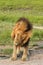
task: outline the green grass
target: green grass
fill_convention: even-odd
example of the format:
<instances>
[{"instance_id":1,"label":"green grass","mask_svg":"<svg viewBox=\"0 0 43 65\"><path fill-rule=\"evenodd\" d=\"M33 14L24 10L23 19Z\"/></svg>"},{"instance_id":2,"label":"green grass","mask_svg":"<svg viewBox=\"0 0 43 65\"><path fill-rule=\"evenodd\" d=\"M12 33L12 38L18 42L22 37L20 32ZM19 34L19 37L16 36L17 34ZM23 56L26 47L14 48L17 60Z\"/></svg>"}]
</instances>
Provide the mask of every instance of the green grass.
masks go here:
<instances>
[{"instance_id":1,"label":"green grass","mask_svg":"<svg viewBox=\"0 0 43 65\"><path fill-rule=\"evenodd\" d=\"M29 1L25 0L0 0L0 45L12 45L13 42L10 35L11 35L11 32L14 25L18 19L18 18L23 17L24 17L28 18L33 25L43 26L43 0L27 0ZM31 40L32 41L39 40L43 40L43 30L39 30L35 29L35 31L33 28L33 34ZM37 31L38 31L38 32L37 33Z\"/></svg>"},{"instance_id":2,"label":"green grass","mask_svg":"<svg viewBox=\"0 0 43 65\"><path fill-rule=\"evenodd\" d=\"M12 39L11 38L11 32L14 25L14 21L12 24L12 22L8 22L4 21L5 22L1 22L0 25L0 45L12 45L13 43ZM43 40L43 30L41 30L33 29L33 33L32 31L33 34L31 38L31 41L42 40ZM37 31L38 31L38 32L37 33Z\"/></svg>"},{"instance_id":3,"label":"green grass","mask_svg":"<svg viewBox=\"0 0 43 65\"><path fill-rule=\"evenodd\" d=\"M4 49L3 52L3 54L10 54L11 55L13 51L13 49Z\"/></svg>"},{"instance_id":4,"label":"green grass","mask_svg":"<svg viewBox=\"0 0 43 65\"><path fill-rule=\"evenodd\" d=\"M12 43L11 36L12 24L11 23L7 23L3 22L3 24L1 21L0 26L0 44L3 45L11 45Z\"/></svg>"},{"instance_id":5,"label":"green grass","mask_svg":"<svg viewBox=\"0 0 43 65\"><path fill-rule=\"evenodd\" d=\"M33 25L42 25L43 27L43 0L27 0L29 1L25 0L0 0L0 22L4 21L2 22L6 21L7 22L16 22L18 18L22 17L26 17L27 18L31 21Z\"/></svg>"},{"instance_id":6,"label":"green grass","mask_svg":"<svg viewBox=\"0 0 43 65\"><path fill-rule=\"evenodd\" d=\"M13 51L13 49L9 49L11 48L7 49L2 49L0 52L1 53L5 55L11 55Z\"/></svg>"},{"instance_id":7,"label":"green grass","mask_svg":"<svg viewBox=\"0 0 43 65\"><path fill-rule=\"evenodd\" d=\"M28 8L33 9L42 10L43 12L42 7L43 9L43 0L0 0L0 8L2 9L6 9L4 10L9 9L17 9L20 8L18 9L24 8Z\"/></svg>"},{"instance_id":8,"label":"green grass","mask_svg":"<svg viewBox=\"0 0 43 65\"><path fill-rule=\"evenodd\" d=\"M33 29L33 34L31 39L32 41L36 41L37 40L38 41L43 40L43 30Z\"/></svg>"},{"instance_id":9,"label":"green grass","mask_svg":"<svg viewBox=\"0 0 43 65\"><path fill-rule=\"evenodd\" d=\"M3 21L11 23L12 22L13 23L14 21L14 23L19 19L17 18L24 17L25 17L30 20L30 22L34 25L39 25L43 26L43 15L42 17L43 14L39 14L38 12L36 13L33 12L35 11L19 11L15 10L17 11L0 11L0 22L5 22Z\"/></svg>"}]
</instances>

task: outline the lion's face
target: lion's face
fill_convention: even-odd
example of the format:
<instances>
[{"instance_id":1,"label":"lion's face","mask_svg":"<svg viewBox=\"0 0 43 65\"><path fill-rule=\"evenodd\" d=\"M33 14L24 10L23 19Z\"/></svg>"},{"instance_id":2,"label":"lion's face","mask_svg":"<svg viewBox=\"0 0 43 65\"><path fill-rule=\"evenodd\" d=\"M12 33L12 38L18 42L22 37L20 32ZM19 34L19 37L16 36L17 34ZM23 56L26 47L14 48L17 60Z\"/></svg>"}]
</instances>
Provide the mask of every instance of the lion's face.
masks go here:
<instances>
[{"instance_id":1,"label":"lion's face","mask_svg":"<svg viewBox=\"0 0 43 65\"><path fill-rule=\"evenodd\" d=\"M17 45L21 44L22 40L22 31L17 31L15 35L14 42L15 45Z\"/></svg>"}]
</instances>

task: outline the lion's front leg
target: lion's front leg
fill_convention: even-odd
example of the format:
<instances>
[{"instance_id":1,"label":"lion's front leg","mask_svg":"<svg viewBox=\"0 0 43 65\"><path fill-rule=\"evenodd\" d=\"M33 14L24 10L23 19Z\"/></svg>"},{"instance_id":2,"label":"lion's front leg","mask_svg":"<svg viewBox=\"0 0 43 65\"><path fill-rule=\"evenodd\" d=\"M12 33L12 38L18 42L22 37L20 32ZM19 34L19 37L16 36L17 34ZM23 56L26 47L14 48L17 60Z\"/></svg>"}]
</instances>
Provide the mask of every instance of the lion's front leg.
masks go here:
<instances>
[{"instance_id":1,"label":"lion's front leg","mask_svg":"<svg viewBox=\"0 0 43 65\"><path fill-rule=\"evenodd\" d=\"M21 55L20 54L20 46L21 45L17 46L17 56Z\"/></svg>"},{"instance_id":2,"label":"lion's front leg","mask_svg":"<svg viewBox=\"0 0 43 65\"><path fill-rule=\"evenodd\" d=\"M27 57L27 53L28 47L24 47L23 53L22 60L25 61Z\"/></svg>"},{"instance_id":3,"label":"lion's front leg","mask_svg":"<svg viewBox=\"0 0 43 65\"><path fill-rule=\"evenodd\" d=\"M11 58L13 61L17 59L17 48L15 44L13 47L13 51L12 58Z\"/></svg>"}]
</instances>

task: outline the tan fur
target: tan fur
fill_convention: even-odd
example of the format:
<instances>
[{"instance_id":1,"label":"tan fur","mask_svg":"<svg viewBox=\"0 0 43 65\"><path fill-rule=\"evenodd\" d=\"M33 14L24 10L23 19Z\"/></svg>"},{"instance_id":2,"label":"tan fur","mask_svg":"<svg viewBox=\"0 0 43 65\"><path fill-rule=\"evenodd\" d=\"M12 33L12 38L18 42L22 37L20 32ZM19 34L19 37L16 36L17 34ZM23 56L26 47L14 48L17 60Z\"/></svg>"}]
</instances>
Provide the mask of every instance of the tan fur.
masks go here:
<instances>
[{"instance_id":1,"label":"tan fur","mask_svg":"<svg viewBox=\"0 0 43 65\"><path fill-rule=\"evenodd\" d=\"M29 38L30 38L32 34L32 30L30 28L30 30L25 32L25 31L27 28L27 24L26 23L28 22L23 22L23 20L18 22L17 22L13 29L12 33L11 34L11 38L13 39L14 43L13 51L12 60L16 60L17 58L17 54L21 53L20 52L20 47L27 42ZM26 60L27 56L27 54L28 46L24 47L23 53L22 60ZM23 41L22 42L22 40L23 40Z\"/></svg>"},{"instance_id":2,"label":"tan fur","mask_svg":"<svg viewBox=\"0 0 43 65\"><path fill-rule=\"evenodd\" d=\"M20 46L21 45L17 46L17 55L20 54Z\"/></svg>"},{"instance_id":3,"label":"tan fur","mask_svg":"<svg viewBox=\"0 0 43 65\"><path fill-rule=\"evenodd\" d=\"M27 33L22 36L26 38L25 39L23 42L24 45L28 39L32 36L32 31L31 30L27 32L25 32Z\"/></svg>"},{"instance_id":4,"label":"tan fur","mask_svg":"<svg viewBox=\"0 0 43 65\"><path fill-rule=\"evenodd\" d=\"M13 53L11 58L13 61L17 59L17 48L14 44L13 49Z\"/></svg>"},{"instance_id":5,"label":"tan fur","mask_svg":"<svg viewBox=\"0 0 43 65\"><path fill-rule=\"evenodd\" d=\"M27 57L27 53L28 47L25 47L23 51L23 53L22 60L25 61Z\"/></svg>"}]
</instances>

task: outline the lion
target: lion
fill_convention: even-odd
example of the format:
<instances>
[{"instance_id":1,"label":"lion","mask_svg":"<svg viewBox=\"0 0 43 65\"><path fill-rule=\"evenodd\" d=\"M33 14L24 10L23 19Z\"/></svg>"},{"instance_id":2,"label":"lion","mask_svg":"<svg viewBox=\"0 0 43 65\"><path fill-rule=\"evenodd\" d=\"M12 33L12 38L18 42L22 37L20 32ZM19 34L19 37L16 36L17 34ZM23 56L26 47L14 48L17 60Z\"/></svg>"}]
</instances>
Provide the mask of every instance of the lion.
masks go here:
<instances>
[{"instance_id":1,"label":"lion","mask_svg":"<svg viewBox=\"0 0 43 65\"><path fill-rule=\"evenodd\" d=\"M24 49L23 50L23 54L21 59L24 61L25 59L26 61L27 56L28 46L32 33L32 24L28 21L29 20L23 17L22 17L18 19L14 27L13 28L11 35L12 40L14 41L13 50L12 58L10 59L15 60L17 59L17 56L20 52L20 48L23 47Z\"/></svg>"}]
</instances>

